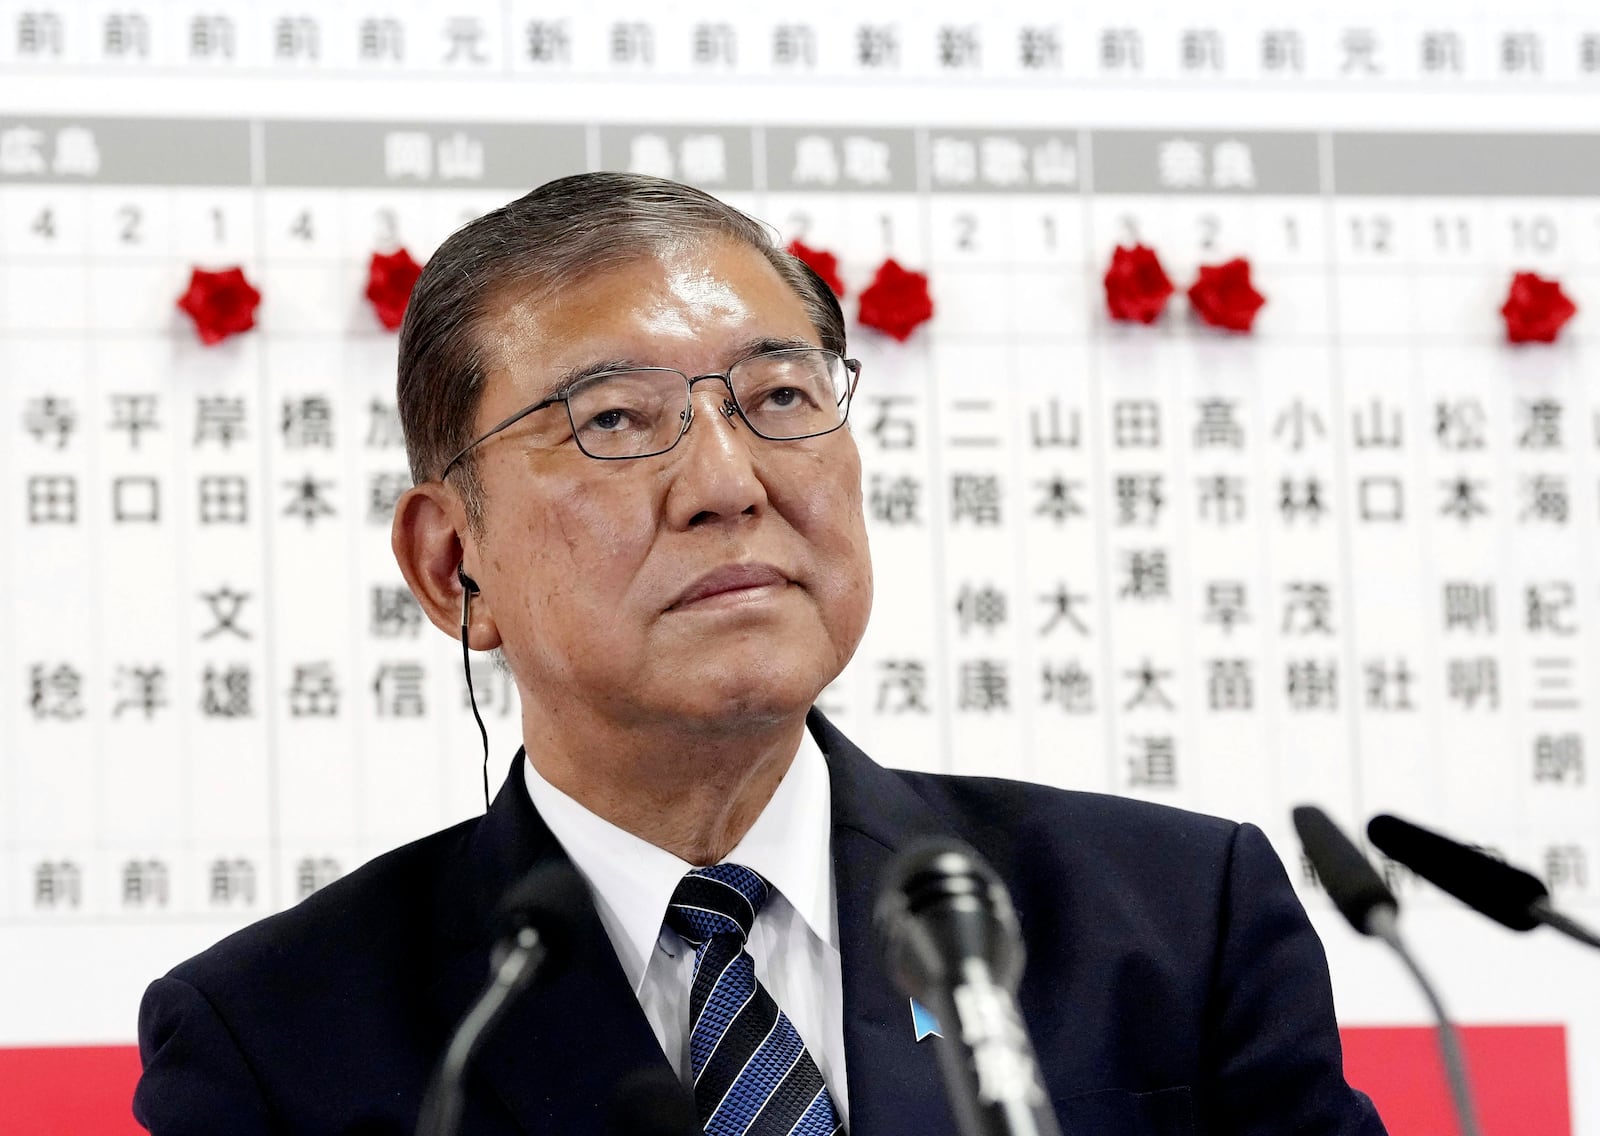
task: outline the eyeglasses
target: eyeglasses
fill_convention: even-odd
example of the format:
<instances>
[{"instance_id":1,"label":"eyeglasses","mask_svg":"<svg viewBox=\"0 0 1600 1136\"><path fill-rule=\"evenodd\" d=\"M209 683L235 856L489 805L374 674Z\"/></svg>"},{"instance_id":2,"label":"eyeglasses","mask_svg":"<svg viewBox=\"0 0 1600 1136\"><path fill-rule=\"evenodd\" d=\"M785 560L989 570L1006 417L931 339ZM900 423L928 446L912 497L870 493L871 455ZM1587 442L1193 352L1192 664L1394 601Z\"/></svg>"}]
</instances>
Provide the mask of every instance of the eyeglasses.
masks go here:
<instances>
[{"instance_id":1,"label":"eyeglasses","mask_svg":"<svg viewBox=\"0 0 1600 1136\"><path fill-rule=\"evenodd\" d=\"M692 377L674 369L653 367L610 371L585 376L556 395L529 406L504 419L463 448L444 467L441 480L475 447L530 415L564 402L576 443L585 455L602 461L653 457L673 449L693 421L692 387L700 382L719 379L729 391L720 411L730 418L736 413L757 436L773 441L798 440L828 434L844 426L861 368L860 362L818 347L769 351L749 356L731 365L728 371Z\"/></svg>"}]
</instances>

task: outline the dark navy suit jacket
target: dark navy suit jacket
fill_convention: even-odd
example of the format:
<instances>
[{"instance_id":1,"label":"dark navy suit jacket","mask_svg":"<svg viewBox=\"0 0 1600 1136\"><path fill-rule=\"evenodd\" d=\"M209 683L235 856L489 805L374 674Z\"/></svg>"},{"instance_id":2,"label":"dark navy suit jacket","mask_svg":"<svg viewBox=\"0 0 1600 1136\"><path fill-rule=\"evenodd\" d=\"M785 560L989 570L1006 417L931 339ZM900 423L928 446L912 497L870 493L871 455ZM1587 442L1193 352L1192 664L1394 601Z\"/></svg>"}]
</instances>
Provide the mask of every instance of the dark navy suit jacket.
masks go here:
<instances>
[{"instance_id":1,"label":"dark navy suit jacket","mask_svg":"<svg viewBox=\"0 0 1600 1136\"><path fill-rule=\"evenodd\" d=\"M815 711L809 721L830 766L850 1129L855 1136L941 1136L955 1133L935 1057L939 1038L915 1041L908 1000L892 986L876 955L869 926L878 879L897 848L935 834L966 840L993 864L1013 894L1029 957L1019 999L1065 1134L1380 1134L1384 1130L1369 1102L1345 1084L1323 950L1264 835L1252 827L1122 799L1003 781L894 772L874 764ZM157 1136L412 1132L429 1074L451 1030L486 981L496 901L533 863L565 855L532 806L516 763L487 814L386 854L288 910L234 934L150 986L138 1029L145 1070L134 1099L134 1114ZM594 948L521 999L482 1050L469 1086L465 1133L577 1135L606 1132L606 1105L621 1077L665 1059L592 909L582 932Z\"/></svg>"}]
</instances>

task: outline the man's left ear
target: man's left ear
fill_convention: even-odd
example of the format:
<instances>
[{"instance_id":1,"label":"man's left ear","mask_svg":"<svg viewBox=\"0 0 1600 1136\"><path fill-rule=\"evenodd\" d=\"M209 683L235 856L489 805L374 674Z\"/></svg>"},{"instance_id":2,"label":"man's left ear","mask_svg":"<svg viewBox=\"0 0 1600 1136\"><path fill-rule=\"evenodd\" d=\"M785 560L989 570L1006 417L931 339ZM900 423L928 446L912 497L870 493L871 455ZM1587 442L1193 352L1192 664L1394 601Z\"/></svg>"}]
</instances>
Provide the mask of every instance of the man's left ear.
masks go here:
<instances>
[{"instance_id":1,"label":"man's left ear","mask_svg":"<svg viewBox=\"0 0 1600 1136\"><path fill-rule=\"evenodd\" d=\"M454 639L459 638L463 591L470 589L473 594L468 641L474 650L491 650L502 644L488 598L482 594L465 562L475 557L475 542L469 537L464 509L458 497L440 482L428 482L409 489L397 503L391 533L391 546L405 580L431 622Z\"/></svg>"}]
</instances>

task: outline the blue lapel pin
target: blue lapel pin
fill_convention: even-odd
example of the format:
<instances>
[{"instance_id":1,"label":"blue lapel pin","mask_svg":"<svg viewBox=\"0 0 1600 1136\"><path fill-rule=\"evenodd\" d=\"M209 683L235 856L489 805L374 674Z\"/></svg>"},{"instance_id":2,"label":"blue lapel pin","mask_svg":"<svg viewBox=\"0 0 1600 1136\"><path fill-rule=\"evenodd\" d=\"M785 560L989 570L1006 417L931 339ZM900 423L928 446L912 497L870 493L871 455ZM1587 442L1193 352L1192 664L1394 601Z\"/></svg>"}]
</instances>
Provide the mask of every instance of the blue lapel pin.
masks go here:
<instances>
[{"instance_id":1,"label":"blue lapel pin","mask_svg":"<svg viewBox=\"0 0 1600 1136\"><path fill-rule=\"evenodd\" d=\"M941 1037L943 1036L937 1019L933 1013L914 999L910 999L910 1003L913 1028L916 1042L920 1042L930 1035Z\"/></svg>"}]
</instances>

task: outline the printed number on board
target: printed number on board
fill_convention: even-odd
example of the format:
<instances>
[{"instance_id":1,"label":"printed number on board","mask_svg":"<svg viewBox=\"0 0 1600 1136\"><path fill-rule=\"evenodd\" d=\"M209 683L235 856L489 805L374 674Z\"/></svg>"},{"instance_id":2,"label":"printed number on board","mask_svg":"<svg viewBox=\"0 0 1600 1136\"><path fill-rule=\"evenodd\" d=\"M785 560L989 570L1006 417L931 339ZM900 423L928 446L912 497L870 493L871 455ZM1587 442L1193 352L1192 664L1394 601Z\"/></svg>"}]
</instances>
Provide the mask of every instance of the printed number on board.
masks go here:
<instances>
[{"instance_id":1,"label":"printed number on board","mask_svg":"<svg viewBox=\"0 0 1600 1136\"><path fill-rule=\"evenodd\" d=\"M1443 254L1466 254L1472 250L1472 228L1470 220L1466 216L1436 216L1433 221L1434 242L1436 251Z\"/></svg>"},{"instance_id":2,"label":"printed number on board","mask_svg":"<svg viewBox=\"0 0 1600 1136\"><path fill-rule=\"evenodd\" d=\"M1557 226L1550 216L1536 215L1529 217L1513 217L1510 222L1513 249L1519 253L1532 253L1545 254L1555 251L1559 241Z\"/></svg>"},{"instance_id":3,"label":"printed number on board","mask_svg":"<svg viewBox=\"0 0 1600 1136\"><path fill-rule=\"evenodd\" d=\"M1387 255L1393 251L1393 222L1388 216L1380 214L1353 216L1349 219L1349 233L1352 251L1377 255Z\"/></svg>"},{"instance_id":4,"label":"printed number on board","mask_svg":"<svg viewBox=\"0 0 1600 1136\"><path fill-rule=\"evenodd\" d=\"M962 213L956 215L953 219L955 234L955 247L962 251L974 251L977 247L975 237L978 225L976 216L970 213Z\"/></svg>"},{"instance_id":5,"label":"printed number on board","mask_svg":"<svg viewBox=\"0 0 1600 1136\"><path fill-rule=\"evenodd\" d=\"M141 209L134 205L125 205L118 210L117 217L118 239L124 244L137 244L143 241L142 230L143 217Z\"/></svg>"}]
</instances>

